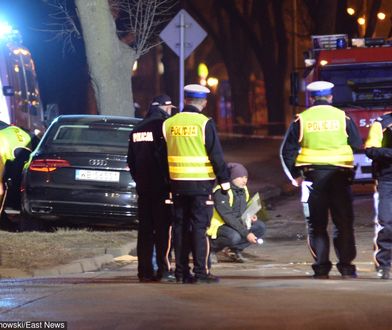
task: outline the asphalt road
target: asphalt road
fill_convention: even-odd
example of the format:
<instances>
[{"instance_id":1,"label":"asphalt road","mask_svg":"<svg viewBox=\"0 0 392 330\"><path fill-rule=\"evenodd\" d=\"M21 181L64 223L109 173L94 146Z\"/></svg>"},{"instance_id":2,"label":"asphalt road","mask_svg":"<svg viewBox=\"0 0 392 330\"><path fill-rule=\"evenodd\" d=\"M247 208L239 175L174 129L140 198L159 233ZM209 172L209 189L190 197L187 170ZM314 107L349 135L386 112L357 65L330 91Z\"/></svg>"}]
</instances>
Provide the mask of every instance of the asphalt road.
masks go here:
<instances>
[{"instance_id":1,"label":"asphalt road","mask_svg":"<svg viewBox=\"0 0 392 330\"><path fill-rule=\"evenodd\" d=\"M311 257L306 245L305 229L297 196L288 197L273 204L273 209L269 211L268 231L263 245L250 247L245 254L249 261L243 264L232 263L223 253L218 255L220 261L213 269L213 273L220 276L221 280L219 284L188 285L169 283L140 284L136 279L136 262L98 272L79 274L74 276L0 281L0 321L68 321L68 329L242 329L250 327L257 329L390 329L392 320L390 305L392 301L392 281L380 280L376 278L372 262L372 237L371 208L372 200L370 195L358 195L355 200L357 221L356 226L358 279L344 280L334 268L330 280L315 280L311 278ZM331 251L331 261L336 261L335 254Z\"/></svg>"}]
</instances>

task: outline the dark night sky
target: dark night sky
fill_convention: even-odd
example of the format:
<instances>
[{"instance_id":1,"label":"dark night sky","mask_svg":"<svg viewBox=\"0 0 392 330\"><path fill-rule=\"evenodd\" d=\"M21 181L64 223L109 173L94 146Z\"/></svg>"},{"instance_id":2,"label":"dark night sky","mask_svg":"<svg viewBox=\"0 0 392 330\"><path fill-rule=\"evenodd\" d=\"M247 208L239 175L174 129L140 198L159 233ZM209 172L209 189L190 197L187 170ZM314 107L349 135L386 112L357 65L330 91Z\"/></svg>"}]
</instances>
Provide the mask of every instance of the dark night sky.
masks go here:
<instances>
[{"instance_id":1,"label":"dark night sky","mask_svg":"<svg viewBox=\"0 0 392 330\"><path fill-rule=\"evenodd\" d=\"M76 41L77 52L72 53L68 52L63 53L64 42L60 40L53 40L53 33L42 31L50 28L46 23L51 22L50 13L53 9L40 0L0 0L0 19L5 20L20 31L22 35L24 45L29 48L35 61L41 93L41 97L44 105L51 103L59 103L61 113L83 113L86 98L85 94L86 82L86 62L83 47L81 41Z\"/></svg>"}]
</instances>

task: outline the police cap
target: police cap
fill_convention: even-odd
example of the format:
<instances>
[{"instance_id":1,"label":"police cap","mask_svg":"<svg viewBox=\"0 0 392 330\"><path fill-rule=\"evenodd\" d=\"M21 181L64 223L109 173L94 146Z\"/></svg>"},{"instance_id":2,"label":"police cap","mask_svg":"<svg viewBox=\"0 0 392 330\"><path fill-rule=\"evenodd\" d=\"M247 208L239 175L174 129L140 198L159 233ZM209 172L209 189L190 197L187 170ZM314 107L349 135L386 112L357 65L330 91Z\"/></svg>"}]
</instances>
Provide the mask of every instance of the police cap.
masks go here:
<instances>
[{"instance_id":1,"label":"police cap","mask_svg":"<svg viewBox=\"0 0 392 330\"><path fill-rule=\"evenodd\" d=\"M174 108L176 108L172 103L171 99L168 95L164 94L162 95L160 95L153 98L151 105L154 106L170 106Z\"/></svg>"},{"instance_id":2,"label":"police cap","mask_svg":"<svg viewBox=\"0 0 392 330\"><path fill-rule=\"evenodd\" d=\"M185 97L190 98L198 98L202 99L207 98L207 96L210 92L210 91L207 87L197 84L189 84L191 85L186 85L184 88Z\"/></svg>"},{"instance_id":3,"label":"police cap","mask_svg":"<svg viewBox=\"0 0 392 330\"><path fill-rule=\"evenodd\" d=\"M310 83L306 88L310 93L311 96L323 96L332 95L332 89L334 86L334 84L330 82L324 81L317 81Z\"/></svg>"}]
</instances>

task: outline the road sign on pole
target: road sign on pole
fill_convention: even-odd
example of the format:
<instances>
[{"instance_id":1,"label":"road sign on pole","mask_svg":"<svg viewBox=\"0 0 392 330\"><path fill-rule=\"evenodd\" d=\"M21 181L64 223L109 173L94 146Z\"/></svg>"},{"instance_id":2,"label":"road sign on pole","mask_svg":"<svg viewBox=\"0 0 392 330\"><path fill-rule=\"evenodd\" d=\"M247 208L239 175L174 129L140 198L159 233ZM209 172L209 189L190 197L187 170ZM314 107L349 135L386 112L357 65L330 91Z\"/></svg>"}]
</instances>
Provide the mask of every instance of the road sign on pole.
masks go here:
<instances>
[{"instance_id":1,"label":"road sign on pole","mask_svg":"<svg viewBox=\"0 0 392 330\"><path fill-rule=\"evenodd\" d=\"M177 14L162 31L160 34L161 39L179 56L180 66L180 75L179 79L180 83L179 90L180 101L179 108L182 111L184 102L183 90L184 86L184 61L204 39L208 35L193 18L182 8Z\"/></svg>"}]
</instances>

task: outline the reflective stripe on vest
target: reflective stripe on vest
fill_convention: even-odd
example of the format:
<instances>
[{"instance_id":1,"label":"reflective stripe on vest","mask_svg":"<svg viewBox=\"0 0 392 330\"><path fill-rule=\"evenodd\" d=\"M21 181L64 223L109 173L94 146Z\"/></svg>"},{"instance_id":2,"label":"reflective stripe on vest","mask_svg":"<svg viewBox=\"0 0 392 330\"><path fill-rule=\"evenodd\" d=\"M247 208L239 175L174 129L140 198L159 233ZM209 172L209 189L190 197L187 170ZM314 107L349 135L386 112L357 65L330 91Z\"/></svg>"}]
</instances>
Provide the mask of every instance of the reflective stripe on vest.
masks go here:
<instances>
[{"instance_id":1,"label":"reflective stripe on vest","mask_svg":"<svg viewBox=\"0 0 392 330\"><path fill-rule=\"evenodd\" d=\"M346 117L344 111L328 105L318 105L310 108L298 115L300 119L300 139L301 149L296 160L296 166L311 165L332 165L346 167L353 167L353 152L347 141L346 124Z\"/></svg>"},{"instance_id":2,"label":"reflective stripe on vest","mask_svg":"<svg viewBox=\"0 0 392 330\"><path fill-rule=\"evenodd\" d=\"M213 214L209 228L207 230L207 235L209 235L212 239L216 239L217 238L217 234L219 227L226 223L224 221L214 206ZM232 207L234 202L234 195L232 189L229 189L227 192L229 199L229 206ZM249 200L249 192L247 187L244 187L245 192L245 196L247 203ZM216 186L213 191L214 192L222 188L220 186Z\"/></svg>"},{"instance_id":3,"label":"reflective stripe on vest","mask_svg":"<svg viewBox=\"0 0 392 330\"><path fill-rule=\"evenodd\" d=\"M205 127L209 119L201 113L186 112L182 112L166 120L163 125L164 134L167 143L169 170L171 180L214 180L215 176L212 165L208 157L205 146Z\"/></svg>"}]
</instances>

